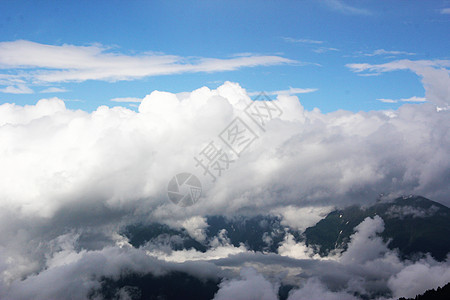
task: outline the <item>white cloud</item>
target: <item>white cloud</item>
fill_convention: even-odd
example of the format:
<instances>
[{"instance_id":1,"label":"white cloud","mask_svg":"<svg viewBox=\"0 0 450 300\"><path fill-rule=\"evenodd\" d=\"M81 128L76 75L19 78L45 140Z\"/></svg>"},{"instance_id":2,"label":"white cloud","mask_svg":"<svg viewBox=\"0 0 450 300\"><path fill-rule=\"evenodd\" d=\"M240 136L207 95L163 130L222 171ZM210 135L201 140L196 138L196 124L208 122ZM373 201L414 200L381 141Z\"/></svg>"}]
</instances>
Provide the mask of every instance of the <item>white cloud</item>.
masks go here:
<instances>
[{"instance_id":1,"label":"white cloud","mask_svg":"<svg viewBox=\"0 0 450 300\"><path fill-rule=\"evenodd\" d=\"M231 71L244 67L267 66L299 63L293 60L278 56L270 56L256 55L235 57L227 59L209 58L189 58L172 55L156 54L145 54L130 56L115 52L101 45L79 46L65 44L61 46L48 45L22 40L11 42L0 42L0 69L9 70L22 70L15 75L36 83L99 80L112 81L137 79L143 77L194 72L210 72Z\"/></svg>"},{"instance_id":2,"label":"white cloud","mask_svg":"<svg viewBox=\"0 0 450 300\"><path fill-rule=\"evenodd\" d=\"M354 72L362 74L376 74L401 70L409 70L421 77L423 85L426 91L425 96L426 100L437 105L439 108L444 108L450 105L450 77L448 68L450 67L450 60L420 60L416 61L406 60L398 60L382 64L374 64L374 65L366 63L350 64L345 65ZM418 101L422 98L414 98L411 99Z\"/></svg>"},{"instance_id":3,"label":"white cloud","mask_svg":"<svg viewBox=\"0 0 450 300\"><path fill-rule=\"evenodd\" d=\"M302 288L297 290L291 291L290 296L289 294L288 300L310 300L314 299L327 300L354 300L359 299L344 291L334 292L328 290L326 286L322 282L316 278L312 278L307 280L307 281Z\"/></svg>"},{"instance_id":4,"label":"white cloud","mask_svg":"<svg viewBox=\"0 0 450 300\"><path fill-rule=\"evenodd\" d=\"M68 90L64 88L54 87L50 87L40 91L40 93L55 93L68 92Z\"/></svg>"},{"instance_id":5,"label":"white cloud","mask_svg":"<svg viewBox=\"0 0 450 300\"><path fill-rule=\"evenodd\" d=\"M289 37L283 37L283 41L284 40L287 42L297 43L314 44L321 44L325 42L319 40L305 39L297 39Z\"/></svg>"},{"instance_id":6,"label":"white cloud","mask_svg":"<svg viewBox=\"0 0 450 300\"><path fill-rule=\"evenodd\" d=\"M370 53L362 53L363 56L367 56L372 57L370 56L387 55L393 56L400 55L406 55L410 56L412 55L416 55L416 53L409 52L403 51L387 50L381 49L377 49Z\"/></svg>"},{"instance_id":7,"label":"white cloud","mask_svg":"<svg viewBox=\"0 0 450 300\"><path fill-rule=\"evenodd\" d=\"M351 236L347 251L345 251L340 259L341 262L345 264L362 264L368 261L372 261L378 258L388 252L388 249L378 234L384 231L384 222L378 215L373 218L367 218L355 228L356 233Z\"/></svg>"},{"instance_id":8,"label":"white cloud","mask_svg":"<svg viewBox=\"0 0 450 300\"><path fill-rule=\"evenodd\" d=\"M125 201L130 204L131 199L148 199L150 209L160 205L167 182L176 172L187 171L202 173L193 159L211 139L215 138L239 112L239 105L244 106L250 101L244 90L235 84L227 83L215 90L204 88L195 91L182 100L172 93L155 92L144 98L137 113L121 107L112 108L100 107L92 113L67 110L62 101L56 99L42 100L35 106L22 107L8 104L0 106L0 116L3 138L2 149L2 195L24 210L41 214L50 213L88 190L94 198L103 199L113 206ZM283 190L283 200L280 205L299 204L297 199L304 197L305 201L323 201L332 196L334 200L349 198L347 192L358 190L373 190L374 198L383 189L394 192L421 193L431 197L446 194L445 185L436 190L434 185L442 180L446 165L440 161L446 156L445 140L435 141L431 129L446 128L446 111L437 112L428 105L402 107L391 118L380 112L364 113L338 112L325 115L315 111L305 111L295 96L280 95L276 103L284 110L280 120L274 122L249 150L248 154L238 160L211 189L205 187L205 206L196 207L199 213L235 210L250 203L255 207L272 206L272 188ZM390 152L376 150L399 140L404 141ZM402 162L401 166L389 164L397 160ZM393 127L390 132L383 131L386 126ZM209 177L201 177L207 185ZM46 201L38 201L44 194ZM60 184L49 184L58 179ZM340 138L330 140L330 135ZM252 180L240 180L241 176Z\"/></svg>"},{"instance_id":9,"label":"white cloud","mask_svg":"<svg viewBox=\"0 0 450 300\"><path fill-rule=\"evenodd\" d=\"M206 218L198 216L195 216L191 218L184 221L183 221L182 225L186 230L191 237L199 241L203 242L206 240L206 236L205 229L209 226L206 222Z\"/></svg>"},{"instance_id":10,"label":"white cloud","mask_svg":"<svg viewBox=\"0 0 450 300\"><path fill-rule=\"evenodd\" d=\"M383 98L380 98L376 100L384 103L396 103L399 101L397 100Z\"/></svg>"},{"instance_id":11,"label":"white cloud","mask_svg":"<svg viewBox=\"0 0 450 300\"><path fill-rule=\"evenodd\" d=\"M395 299L406 296L412 297L429 289L444 285L449 281L448 274L449 261L439 262L427 256L416 261L401 260L396 250L390 250L379 235L384 229L384 222L378 215L373 218L367 218L355 228L356 232L352 236L347 250L340 254L334 254L321 258L311 255L310 250L301 243L295 243L289 234L280 247L282 255L248 252L231 255L226 258L208 261L223 267L230 268L241 266L253 266L259 273L252 271L252 278L259 278L267 287L274 286L273 282L278 283L280 279L285 283L301 286L291 291L288 299L361 299L355 296L360 295L362 299L379 299L380 295L386 295L390 292L394 293ZM220 291L220 296L231 299L236 291L242 291L239 287L247 287L246 297L251 297L255 291L242 279L237 278L227 282ZM404 288L423 277L428 278L413 289ZM267 278L271 278L269 286L269 280L263 279L263 275Z\"/></svg>"},{"instance_id":12,"label":"white cloud","mask_svg":"<svg viewBox=\"0 0 450 300\"><path fill-rule=\"evenodd\" d=\"M426 98L422 97L412 96L414 97L398 99L394 100L395 99L389 99L383 98L377 99L378 101L386 103L390 103L407 102L425 102L427 101Z\"/></svg>"},{"instance_id":13,"label":"white cloud","mask_svg":"<svg viewBox=\"0 0 450 300\"><path fill-rule=\"evenodd\" d=\"M324 43L324 41L307 39L297 39L289 37L283 37L283 40L287 42L294 43L308 44L312 46L317 46ZM320 47L315 49L314 49L311 51L318 53L323 53L333 51L339 51L339 49L330 47Z\"/></svg>"},{"instance_id":14,"label":"white cloud","mask_svg":"<svg viewBox=\"0 0 450 300\"><path fill-rule=\"evenodd\" d=\"M100 107L92 113L68 110L62 101L57 99L41 100L37 105L24 107L8 104L0 106L1 133L4 141L1 145L2 177L1 188L5 205L11 203L25 211L51 216L56 210L85 192L91 193L93 198L104 199L112 207L123 202L132 205L132 199L149 199L148 209L156 208L165 202L164 190L169 179L175 174L185 170L197 173L202 172L193 159L211 139L215 138L228 124L250 100L243 89L234 84L227 83L215 90L200 88L181 100L171 93L155 92L144 98L137 113L121 107L112 108ZM324 115L317 111L305 111L296 96L280 95L276 103L284 110L280 120L276 120L255 143L217 183L208 187L209 177L201 177L205 185L205 204L195 208L199 214L235 210L252 203L253 207L277 208L271 197L274 188L282 190L283 200L278 206L292 205L303 206L297 201L324 201L331 196L335 201L352 198L347 195L361 189L373 191L374 199L382 189L388 192L424 194L439 201L448 190L445 185L436 188L446 171L446 140L433 140L440 135L430 132L436 128L446 128L447 111L436 112L434 107L425 104L401 107L389 117L383 112L360 113L338 112ZM390 151L378 151L394 141L398 146ZM170 207L168 203L152 213L161 214ZM384 131L385 126L393 128L388 132ZM38 201L44 194L46 201ZM242 176L253 180L241 180ZM60 184L51 184L56 179Z\"/></svg>"},{"instance_id":15,"label":"white cloud","mask_svg":"<svg viewBox=\"0 0 450 300\"><path fill-rule=\"evenodd\" d=\"M314 253L314 250L308 247L302 242L299 243L295 242L293 235L288 233L285 238L285 239L280 245L277 250L281 256L286 256L291 257L297 259L308 259L312 258L316 259L320 259L319 255Z\"/></svg>"},{"instance_id":16,"label":"white cloud","mask_svg":"<svg viewBox=\"0 0 450 300\"><path fill-rule=\"evenodd\" d=\"M251 268L243 268L240 273L240 278L222 282L219 290L213 300L227 300L231 299L240 300L246 300L255 299L262 300L278 300L276 286L271 283L255 270Z\"/></svg>"},{"instance_id":17,"label":"white cloud","mask_svg":"<svg viewBox=\"0 0 450 300\"><path fill-rule=\"evenodd\" d=\"M400 99L400 101L405 102L425 102L427 101L426 98L422 97L412 96L414 97Z\"/></svg>"},{"instance_id":18,"label":"white cloud","mask_svg":"<svg viewBox=\"0 0 450 300\"><path fill-rule=\"evenodd\" d=\"M312 50L317 53L324 53L332 51L339 51L339 49L330 47L322 47Z\"/></svg>"},{"instance_id":19,"label":"white cloud","mask_svg":"<svg viewBox=\"0 0 450 300\"><path fill-rule=\"evenodd\" d=\"M414 61L405 59L403 60L398 60L382 64L375 64L361 63L347 64L346 66L352 70L352 71L357 73L366 71L367 72L388 72L400 70L410 70L415 72L423 68L443 68L450 67L450 60L418 60Z\"/></svg>"},{"instance_id":20,"label":"white cloud","mask_svg":"<svg viewBox=\"0 0 450 300\"><path fill-rule=\"evenodd\" d=\"M371 13L369 10L361 8L357 8L349 5L340 0L327 0L323 2L330 8L336 11L340 12L344 14L355 15L371 15Z\"/></svg>"},{"instance_id":21,"label":"white cloud","mask_svg":"<svg viewBox=\"0 0 450 300\"><path fill-rule=\"evenodd\" d=\"M279 208L273 211L274 214L282 216L282 220L281 224L285 225L300 231L303 231L307 228L312 226L317 223L320 219L324 218L327 214L333 210L333 206L325 207L298 207L291 205ZM300 215L303 218L299 218Z\"/></svg>"},{"instance_id":22,"label":"white cloud","mask_svg":"<svg viewBox=\"0 0 450 300\"><path fill-rule=\"evenodd\" d=\"M440 13L443 14L450 14L450 8L444 8L440 10Z\"/></svg>"},{"instance_id":23,"label":"white cloud","mask_svg":"<svg viewBox=\"0 0 450 300\"><path fill-rule=\"evenodd\" d=\"M307 93L311 93L316 91L319 89L313 88L294 88L290 87L289 89L283 90L274 91L270 91L264 92L268 95L291 95ZM251 96L256 96L261 94L261 92L249 92L248 95Z\"/></svg>"},{"instance_id":24,"label":"white cloud","mask_svg":"<svg viewBox=\"0 0 450 300\"><path fill-rule=\"evenodd\" d=\"M141 98L131 97L125 97L121 98L116 98L110 99L110 101L115 102L124 102L139 103L143 100Z\"/></svg>"},{"instance_id":25,"label":"white cloud","mask_svg":"<svg viewBox=\"0 0 450 300\"><path fill-rule=\"evenodd\" d=\"M217 214L232 216L247 212L253 214L278 213L284 217L283 223L303 228L314 222L328 207L371 203L381 191L387 194L420 194L448 205L449 147L448 128L449 110L437 111L433 103L405 104L396 110L364 112L339 111L327 114L305 110L296 96L283 94L273 101L284 113L266 124L265 131L252 127L259 137L213 184L195 164L194 157L212 140L219 142L217 137L237 115L245 119L243 109L251 102L248 94L238 84L227 82L214 90L204 87L189 93L177 94L155 91L143 99L137 112L121 107L99 107L93 112L67 109L63 101L57 98L42 99L35 105L22 106L11 104L0 105L0 250L0 297L8 299L28 298L38 289L37 299L58 299L69 290L82 299L88 289L99 285L92 275L118 275L124 266L136 271L161 273L179 264L198 273L227 268L234 270L251 265L268 275L287 270L287 279L303 284L302 278L314 277L322 282L320 294L353 292L370 293L402 290L402 283L413 279L401 271L415 262L401 262L395 252L389 251L378 235L384 226L379 218L366 219L353 235L346 254L326 260L309 259L309 250L289 237L278 247L281 255L250 252L245 246L233 246L224 234L208 242L211 247L206 252L187 250L172 251L149 244L140 249L130 249L126 240L117 238L117 229L131 222L161 222L185 228L190 235L200 241L205 241L205 216ZM182 209L167 200L167 182L178 172L192 172L202 180L204 194L196 205ZM445 81L434 68L424 70L412 65L423 76L428 99L447 99L442 93ZM261 277L243 275L239 282L223 283L220 296L257 282L272 291L273 283L263 283ZM81 247L80 236L87 233L100 236L91 247ZM448 262L438 263L427 259L428 268L422 273L441 271L431 266L448 266ZM295 216L285 211L293 206L301 221L292 220ZM300 285L298 296L308 295L305 285ZM257 126L247 118L248 126Z\"/></svg>"},{"instance_id":26,"label":"white cloud","mask_svg":"<svg viewBox=\"0 0 450 300\"><path fill-rule=\"evenodd\" d=\"M395 298L400 297L404 297L413 298L417 295L422 293L426 290L431 289L435 289L439 286L441 287L450 282L450 269L448 264L438 264L432 260L423 260L405 267L398 273L390 278L388 284L392 291Z\"/></svg>"},{"instance_id":27,"label":"white cloud","mask_svg":"<svg viewBox=\"0 0 450 300\"><path fill-rule=\"evenodd\" d=\"M41 270L38 274L31 274L22 280L16 280L10 283L7 289L0 283L2 299L65 299L69 293L71 299L87 299L88 293L101 286L99 280L102 276L117 278L124 271L131 271L139 273L149 273L160 276L172 271L181 271L200 278L216 278L220 270L215 265L202 263L196 266L191 264L175 264L159 261L145 254L144 250L125 247L106 247L100 250L86 251L87 250L77 251L73 249L73 239L65 245L58 241L53 252L48 253L45 269Z\"/></svg>"},{"instance_id":28,"label":"white cloud","mask_svg":"<svg viewBox=\"0 0 450 300\"><path fill-rule=\"evenodd\" d=\"M8 86L2 89L0 89L0 92L6 93L17 94L31 94L35 92L30 88L23 84L18 84L15 86Z\"/></svg>"},{"instance_id":29,"label":"white cloud","mask_svg":"<svg viewBox=\"0 0 450 300\"><path fill-rule=\"evenodd\" d=\"M232 246L229 242L225 244L215 245L215 247L205 252L196 251L195 249L184 250L172 251L168 254L163 251L159 251L152 249L147 252L148 255L168 262L172 262L181 263L189 261L197 261L216 260L222 258L226 258L232 255L235 255L240 253L244 253L248 250L242 245L239 247Z\"/></svg>"}]
</instances>

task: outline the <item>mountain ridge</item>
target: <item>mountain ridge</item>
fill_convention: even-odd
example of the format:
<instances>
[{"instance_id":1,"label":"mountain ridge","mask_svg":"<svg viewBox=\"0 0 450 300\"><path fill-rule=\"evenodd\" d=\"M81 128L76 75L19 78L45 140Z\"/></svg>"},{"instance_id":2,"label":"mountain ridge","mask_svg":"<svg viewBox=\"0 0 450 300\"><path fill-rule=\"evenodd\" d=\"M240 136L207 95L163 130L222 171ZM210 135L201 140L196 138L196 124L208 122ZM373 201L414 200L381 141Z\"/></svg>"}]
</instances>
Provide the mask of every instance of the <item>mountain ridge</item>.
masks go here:
<instances>
[{"instance_id":1,"label":"mountain ridge","mask_svg":"<svg viewBox=\"0 0 450 300\"><path fill-rule=\"evenodd\" d=\"M445 259L450 250L450 208L421 196L410 195L397 198L392 201L386 202L380 201L368 207L362 208L358 206L352 206L331 212L315 225L308 228L304 231L305 242L308 246L315 247L320 255L327 255L331 250L345 249L356 226L368 217L380 216L385 224L385 228L381 235L391 249L399 249L402 258L413 258L420 253L429 253L436 259L441 261Z\"/></svg>"}]
</instances>

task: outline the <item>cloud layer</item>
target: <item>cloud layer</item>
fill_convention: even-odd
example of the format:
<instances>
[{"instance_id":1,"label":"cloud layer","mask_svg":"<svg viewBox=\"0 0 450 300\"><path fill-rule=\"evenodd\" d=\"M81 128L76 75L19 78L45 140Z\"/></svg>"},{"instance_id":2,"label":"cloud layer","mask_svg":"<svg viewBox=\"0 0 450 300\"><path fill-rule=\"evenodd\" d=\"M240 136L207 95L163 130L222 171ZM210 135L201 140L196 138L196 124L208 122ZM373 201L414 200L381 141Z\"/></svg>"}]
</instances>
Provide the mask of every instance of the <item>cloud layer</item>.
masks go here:
<instances>
[{"instance_id":1,"label":"cloud layer","mask_svg":"<svg viewBox=\"0 0 450 300\"><path fill-rule=\"evenodd\" d=\"M310 215L301 223L288 211L306 215L322 213L331 207L355 203L364 204L375 200L378 194L419 194L448 205L450 159L449 110L436 110L436 105L448 104L447 80L436 76L444 71L428 66L409 66L423 75L428 103L406 104L396 110L352 113L345 110L323 115L318 109L306 111L295 96L281 95L272 103L281 110L261 127L244 112L251 102L262 110L264 102L252 102L245 90L235 83L227 82L214 91L204 87L189 93L177 94L155 91L143 99L137 112L121 107L100 107L92 113L67 109L59 98L41 99L36 105L24 106L5 104L0 106L0 260L0 297L8 299L23 299L38 291L37 299L57 298L70 288L75 298L82 299L87 291L98 286L97 276L117 276L125 265L135 271L160 273L180 268L200 276L211 276L223 268L253 267L259 271L244 270L238 278L231 270L217 295L218 299L261 283L269 298L281 279L273 274L287 269L287 282L307 268L308 279L291 295L291 299L302 299L318 292L326 299L335 299L334 293L351 299L355 293L368 294L382 291L405 296L404 285L415 280L414 274L430 274L430 281L416 288L421 291L449 278L434 276L449 268L447 263L440 264L428 258L418 262L401 262L394 252L389 251L377 234L384 229L382 219L368 219L359 226L346 253L323 260L311 257L311 251L288 237L279 249L279 254L266 255L230 245L225 234L212 243L213 249L205 253L186 250L170 253L148 249L134 249L117 233L121 226L134 222L161 222L184 228L197 240L204 241L204 216L212 214L235 215L276 213L282 215L284 223L301 229L318 219ZM167 200L166 190L168 182L176 173L194 172L203 184L203 196L197 204L187 208L177 207ZM212 141L235 160L213 182L194 161ZM254 142L237 156L227 148L220 136L238 116L256 135ZM388 66L365 66L358 69L380 69ZM270 272L263 272L257 265L267 266Z\"/></svg>"}]
</instances>

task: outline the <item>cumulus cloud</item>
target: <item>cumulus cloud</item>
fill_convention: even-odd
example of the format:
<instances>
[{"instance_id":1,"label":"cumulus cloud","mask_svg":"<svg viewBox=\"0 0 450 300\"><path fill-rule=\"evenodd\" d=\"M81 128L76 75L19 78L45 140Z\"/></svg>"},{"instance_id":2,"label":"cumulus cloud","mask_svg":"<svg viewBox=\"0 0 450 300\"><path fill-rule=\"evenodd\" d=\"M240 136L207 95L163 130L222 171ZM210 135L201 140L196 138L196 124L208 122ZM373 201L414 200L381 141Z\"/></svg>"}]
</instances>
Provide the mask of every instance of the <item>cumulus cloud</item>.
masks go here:
<instances>
[{"instance_id":1,"label":"cumulus cloud","mask_svg":"<svg viewBox=\"0 0 450 300\"><path fill-rule=\"evenodd\" d=\"M13 104L0 104L0 251L1 297L8 299L28 298L40 286L47 286L34 299L57 298L71 286L75 298L83 298L87 291L99 283L85 274L117 277L126 264L133 270L158 274L180 264L198 274L224 268L236 269L249 264L265 276L245 271L239 280L231 279L223 283L217 297L256 284L263 284L270 296L277 283L265 274L288 269L288 280L315 276L324 286L317 290L327 296L328 292L369 294L379 292L400 291L402 284L411 278L404 268L416 264L401 262L395 252L389 251L377 234L383 230L383 222L378 218L365 220L352 238L347 251L340 256L322 260L311 258L311 251L288 236L278 248L279 253L265 254L248 251L244 245L232 246L224 232L212 241L205 240L205 216L217 214L227 216L274 213L283 216L283 222L301 229L315 222L331 207L373 201L380 192L387 194L420 194L448 205L450 162L448 158L450 139L448 132L449 110L437 111L434 103L448 101L442 91L444 80L433 81L435 68L424 70L428 103L405 104L397 110L351 113L346 111L323 114L318 110L306 111L296 96L280 95L269 105L279 113L261 126L245 112L254 106L263 111L265 103L252 102L246 91L237 84L227 82L213 91L205 87L183 94L154 91L143 99L137 112L121 107L99 107L93 112L68 109L60 98L41 99L34 105L21 106ZM205 252L188 249L168 252L150 245L134 250L118 232L122 226L137 222L159 222L185 229L193 238L210 246ZM180 171L196 174L203 184L203 194L197 204L186 208L178 207L167 200L167 182ZM235 160L213 181L194 160L212 141ZM219 137L237 116L257 135L254 142L237 157ZM305 297L318 281L312 281L299 287L298 297ZM429 272L438 272L439 263L426 259ZM300 223L285 208L299 214Z\"/></svg>"},{"instance_id":2,"label":"cumulus cloud","mask_svg":"<svg viewBox=\"0 0 450 300\"><path fill-rule=\"evenodd\" d=\"M414 264L407 266L398 273L390 278L388 284L392 291L394 297L414 297L426 290L431 289L435 289L439 286L441 287L450 282L450 271L449 264L439 264L432 260L422 260Z\"/></svg>"},{"instance_id":3,"label":"cumulus cloud","mask_svg":"<svg viewBox=\"0 0 450 300\"><path fill-rule=\"evenodd\" d=\"M189 168L193 163L193 156L199 153L208 142L217 136L240 111L250 101L244 90L235 84L227 83L217 90L199 89L182 100L172 93L154 92L145 98L136 113L121 107L109 108L102 106L90 114L80 111L67 110L59 99L42 100L35 106L19 106L7 104L1 106L3 131L10 140L3 144L11 167L8 171L9 177L21 181L26 170L19 167L25 162L15 149L24 149L30 153L27 159L38 167L35 174L28 174L30 189L15 191L29 198L32 193L40 194L50 187L38 181L46 179L41 170L45 170L51 179L57 172L65 184L57 186L64 194L74 188L79 189L83 183L89 185L85 178L98 178L105 184L104 180L118 180L113 191L128 196L124 191L139 186L132 194L138 193L140 198L151 195L150 190L140 193L136 192L170 179L173 173L163 172L164 168L177 173L175 166ZM276 102L283 111L280 119L270 122L266 132L258 131L259 137L249 152L238 160L213 188L216 192L226 185L233 186L236 191L248 190L248 185L265 187L261 192L270 191L273 185L279 184L286 187L284 196L294 187L292 174L297 175L300 194L311 200L312 195L321 200L330 195L338 196L367 183L374 190L380 188L394 190L394 184L407 193L427 193L426 184L431 184L431 178L419 176L438 174L410 157L416 156L410 149L418 147L429 164L444 151L448 138L435 132L440 128L445 129L447 111L434 112L431 105L403 106L397 111L387 112L354 113L342 111L329 114L304 110L296 97L281 95ZM261 181L262 185L234 180L239 172L248 175L261 171L265 176L255 175L254 180ZM114 173L114 167L137 175L123 178L118 174L111 177L105 175ZM387 144L399 144L395 150L380 153L377 148ZM394 160L401 164L396 171L384 162ZM152 173L156 169L163 171L160 176L146 177L145 173ZM316 193L307 193L317 176L321 178L313 186ZM6 185L3 193L13 193L11 185ZM64 159L70 149L74 149L69 161ZM231 193L230 188L216 194L218 196ZM39 132L39 126L56 130ZM417 138L417 131L424 133L422 138ZM98 164L105 166L99 174ZM149 168L138 167L138 161ZM137 148L132 137L139 140ZM152 178L152 183L146 183L147 178ZM109 188L104 193L114 193ZM24 127L11 127L20 124ZM240 199L232 197L234 202ZM88 157L81 157L83 152Z\"/></svg>"},{"instance_id":4,"label":"cumulus cloud","mask_svg":"<svg viewBox=\"0 0 450 300\"><path fill-rule=\"evenodd\" d=\"M300 231L303 231L307 228L312 226L325 217L327 214L333 210L333 206L323 206L317 207L313 206L309 207L300 207L289 205L290 206L281 207L276 209L272 211L273 214L282 216L281 224ZM299 216L303 216L300 219Z\"/></svg>"},{"instance_id":5,"label":"cumulus cloud","mask_svg":"<svg viewBox=\"0 0 450 300\"><path fill-rule=\"evenodd\" d=\"M328 258L337 261L337 265L332 264L322 268L318 265L306 267L313 276L306 281L300 289L291 292L290 299L359 299L354 295L363 295L373 299L377 293L387 294L393 293L393 298L404 297L412 297L428 289L443 285L450 280L447 270L449 262L438 263L428 256L416 262L406 261L402 262L395 251L390 251L379 235L384 229L384 222L379 216L372 218L367 218L355 228L355 234L351 236L351 240L346 251L339 256L334 255ZM411 288L416 281L421 281L420 285ZM428 277L427 281L422 279Z\"/></svg>"},{"instance_id":6,"label":"cumulus cloud","mask_svg":"<svg viewBox=\"0 0 450 300\"><path fill-rule=\"evenodd\" d=\"M447 201L448 186L444 182L449 170L447 156L449 139L446 134L448 111L437 112L431 104L404 105L398 111L359 113L341 111L323 115L318 110L306 111L295 96L280 95L275 102L283 111L282 115L268 124L264 132L242 113L250 100L245 91L236 84L227 83L215 90L202 88L181 99L175 94L155 91L143 100L137 113L122 107L110 108L103 106L91 113L68 110L62 101L56 98L39 101L36 105L22 107L8 103L0 106L2 179L1 184L3 208L14 207L24 213L51 217L59 210L81 201L87 206L104 205L113 211L142 208L142 214L149 213L156 219L178 218L180 214L202 215L208 213L232 213L249 208L262 211L290 205L298 207L332 205L354 201L371 201L381 192L389 193L422 194L438 201ZM212 139L221 142L217 137L229 124L239 114L258 135L253 145L231 165L214 185L193 160ZM174 207L166 200L165 191L167 183L173 175L185 171L197 174L204 185L204 194L200 205L185 210Z\"/></svg>"},{"instance_id":7,"label":"cumulus cloud","mask_svg":"<svg viewBox=\"0 0 450 300\"><path fill-rule=\"evenodd\" d=\"M377 234L378 234L384 231L384 222L379 216L375 216L373 219L367 218L355 228L356 232L352 237L347 250L340 259L340 261L347 264L352 263L356 263L361 264L367 261L373 260L388 251L388 249Z\"/></svg>"},{"instance_id":8,"label":"cumulus cloud","mask_svg":"<svg viewBox=\"0 0 450 300\"><path fill-rule=\"evenodd\" d=\"M222 282L220 286L220 289L214 297L215 300L226 300L230 299L243 300L259 299L264 300L274 300L278 299L276 286L271 283L255 270L251 268L243 268L240 273L240 278Z\"/></svg>"},{"instance_id":9,"label":"cumulus cloud","mask_svg":"<svg viewBox=\"0 0 450 300\"><path fill-rule=\"evenodd\" d=\"M197 216L195 216L191 218L184 221L183 220L182 226L184 227L191 237L199 241L205 241L206 237L205 229L209 226L208 225L206 221L206 218Z\"/></svg>"},{"instance_id":10,"label":"cumulus cloud","mask_svg":"<svg viewBox=\"0 0 450 300\"><path fill-rule=\"evenodd\" d=\"M311 248L307 247L304 242L296 243L292 234L287 234L284 241L280 245L278 249L278 253L283 256L291 257L297 259L306 259L311 258L320 259L320 256L314 252Z\"/></svg>"},{"instance_id":11,"label":"cumulus cloud","mask_svg":"<svg viewBox=\"0 0 450 300\"><path fill-rule=\"evenodd\" d=\"M322 282L316 278L311 278L306 282L302 288L294 291L289 296L288 300L309 300L313 299L332 300L356 300L357 298L352 295L342 291L337 292L333 292L327 289Z\"/></svg>"}]
</instances>

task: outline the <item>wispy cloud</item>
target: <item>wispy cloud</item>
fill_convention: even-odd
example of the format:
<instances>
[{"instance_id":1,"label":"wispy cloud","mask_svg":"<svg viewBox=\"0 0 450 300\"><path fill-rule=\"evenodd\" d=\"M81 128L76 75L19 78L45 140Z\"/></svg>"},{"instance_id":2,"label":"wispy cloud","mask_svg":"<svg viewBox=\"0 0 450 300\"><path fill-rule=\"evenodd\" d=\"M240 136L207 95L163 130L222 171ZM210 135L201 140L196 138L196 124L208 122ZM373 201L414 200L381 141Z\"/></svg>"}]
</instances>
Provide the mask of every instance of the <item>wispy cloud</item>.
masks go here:
<instances>
[{"instance_id":1,"label":"wispy cloud","mask_svg":"<svg viewBox=\"0 0 450 300\"><path fill-rule=\"evenodd\" d=\"M413 61L405 59L401 60L398 60L382 64L357 63L349 64L345 65L354 72L358 73L363 72L374 73L372 72L379 73L388 72L398 70L406 70L410 69L413 70L420 67L434 67L441 68L450 67L450 60L421 60Z\"/></svg>"},{"instance_id":2,"label":"wispy cloud","mask_svg":"<svg viewBox=\"0 0 450 300\"><path fill-rule=\"evenodd\" d=\"M323 53L333 51L339 51L339 49L330 47L322 47L312 50L317 53Z\"/></svg>"},{"instance_id":3,"label":"wispy cloud","mask_svg":"<svg viewBox=\"0 0 450 300\"><path fill-rule=\"evenodd\" d=\"M450 8L444 8L440 10L440 13L443 14L450 14Z\"/></svg>"},{"instance_id":4,"label":"wispy cloud","mask_svg":"<svg viewBox=\"0 0 450 300\"><path fill-rule=\"evenodd\" d=\"M142 101L142 99L141 98L129 97L126 97L122 98L116 98L110 99L110 101L115 102L122 102L126 103L124 102L131 103L138 103Z\"/></svg>"},{"instance_id":5,"label":"wispy cloud","mask_svg":"<svg viewBox=\"0 0 450 300\"><path fill-rule=\"evenodd\" d=\"M269 95L290 95L299 94L310 93L314 92L318 90L317 88L294 88L290 87L290 88L285 90L271 91L266 91L265 93ZM262 92L248 92L248 95L253 96L259 95Z\"/></svg>"},{"instance_id":6,"label":"wispy cloud","mask_svg":"<svg viewBox=\"0 0 450 300\"><path fill-rule=\"evenodd\" d=\"M133 56L109 51L111 50L101 45L79 46L65 44L61 46L48 45L22 40L11 42L0 42L0 69L7 70L13 70L17 72L16 77L36 83L63 82L73 81L78 82L89 80L102 80L107 81L130 80L151 76L198 72L213 72L230 71L245 67L268 66L287 64L301 64L300 62L279 56L261 55L251 55L235 57L225 59L196 57L195 58L161 54L147 53Z\"/></svg>"},{"instance_id":7,"label":"wispy cloud","mask_svg":"<svg viewBox=\"0 0 450 300\"><path fill-rule=\"evenodd\" d=\"M381 64L371 64L365 63L347 64L346 67L359 75L379 74L387 72L402 70L410 70L420 77L425 89L425 97L427 101L435 104L440 108L445 108L450 106L450 70L448 69L450 66L450 60L419 60L415 61L404 59ZM416 98L417 102L421 98Z\"/></svg>"},{"instance_id":8,"label":"wispy cloud","mask_svg":"<svg viewBox=\"0 0 450 300\"><path fill-rule=\"evenodd\" d=\"M410 56L412 55L416 55L416 53L409 52L403 51L388 50L382 49L377 49L372 52L368 53L364 53L360 52L358 54L362 56L367 56L369 57L383 55L395 55L393 56L400 55L406 55Z\"/></svg>"},{"instance_id":9,"label":"wispy cloud","mask_svg":"<svg viewBox=\"0 0 450 300\"><path fill-rule=\"evenodd\" d=\"M283 40L287 42L296 43L314 44L321 44L325 42L319 40L305 39L297 39L289 37L283 37Z\"/></svg>"},{"instance_id":10,"label":"wispy cloud","mask_svg":"<svg viewBox=\"0 0 450 300\"><path fill-rule=\"evenodd\" d=\"M382 98L380 98L375 100L385 103L397 103L398 101L399 100L388 99Z\"/></svg>"},{"instance_id":11,"label":"wispy cloud","mask_svg":"<svg viewBox=\"0 0 450 300\"><path fill-rule=\"evenodd\" d=\"M35 92L30 88L25 85L21 84L19 84L15 86L8 86L4 88L0 89L0 92L14 94L31 94Z\"/></svg>"},{"instance_id":12,"label":"wispy cloud","mask_svg":"<svg viewBox=\"0 0 450 300\"><path fill-rule=\"evenodd\" d=\"M50 87L46 89L40 91L40 93L58 93L67 92L68 90L64 88L54 87Z\"/></svg>"},{"instance_id":13,"label":"wispy cloud","mask_svg":"<svg viewBox=\"0 0 450 300\"><path fill-rule=\"evenodd\" d=\"M297 39L289 37L283 37L283 40L290 43L294 43L303 44L307 45L311 47L317 47L319 48L312 49L313 52L318 53L323 53L333 51L339 51L339 49L330 47L324 47L322 46L318 47L320 45L325 43L324 41L307 39Z\"/></svg>"},{"instance_id":14,"label":"wispy cloud","mask_svg":"<svg viewBox=\"0 0 450 300\"><path fill-rule=\"evenodd\" d=\"M330 8L336 11L340 12L344 14L361 15L370 15L371 13L370 11L366 9L358 8L351 6L339 0L327 0L323 2Z\"/></svg>"},{"instance_id":15,"label":"wispy cloud","mask_svg":"<svg viewBox=\"0 0 450 300\"><path fill-rule=\"evenodd\" d=\"M280 90L272 92L270 93L278 95L287 94L297 94L310 93L314 92L318 90L317 88L294 88L290 87L289 89L285 90Z\"/></svg>"},{"instance_id":16,"label":"wispy cloud","mask_svg":"<svg viewBox=\"0 0 450 300\"><path fill-rule=\"evenodd\" d=\"M409 98L395 99L389 99L383 98L377 99L378 101L386 103L390 103L407 102L424 102L428 101L425 99L427 98L414 96Z\"/></svg>"}]
</instances>

